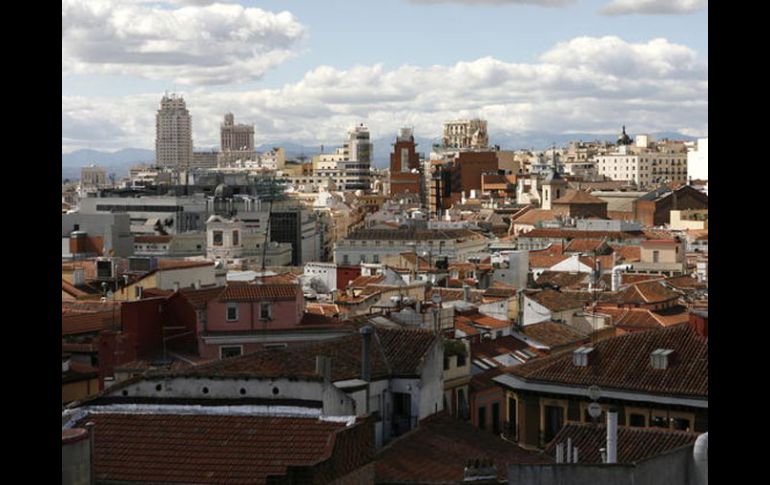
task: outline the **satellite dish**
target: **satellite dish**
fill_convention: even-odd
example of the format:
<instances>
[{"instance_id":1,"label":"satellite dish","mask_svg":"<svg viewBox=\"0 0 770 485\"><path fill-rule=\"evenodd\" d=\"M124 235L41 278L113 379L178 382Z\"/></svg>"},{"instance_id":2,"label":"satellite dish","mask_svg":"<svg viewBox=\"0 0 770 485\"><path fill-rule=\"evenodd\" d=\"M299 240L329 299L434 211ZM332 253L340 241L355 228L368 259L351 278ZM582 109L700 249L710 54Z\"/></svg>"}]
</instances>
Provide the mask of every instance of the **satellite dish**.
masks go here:
<instances>
[{"instance_id":1,"label":"satellite dish","mask_svg":"<svg viewBox=\"0 0 770 485\"><path fill-rule=\"evenodd\" d=\"M593 385L588 388L588 394L589 398L593 401L598 401L600 397L601 393L601 389L597 385Z\"/></svg>"},{"instance_id":2,"label":"satellite dish","mask_svg":"<svg viewBox=\"0 0 770 485\"><path fill-rule=\"evenodd\" d=\"M434 293L431 298L433 303L436 304L440 304L442 300L441 299L441 295L438 293Z\"/></svg>"}]
</instances>

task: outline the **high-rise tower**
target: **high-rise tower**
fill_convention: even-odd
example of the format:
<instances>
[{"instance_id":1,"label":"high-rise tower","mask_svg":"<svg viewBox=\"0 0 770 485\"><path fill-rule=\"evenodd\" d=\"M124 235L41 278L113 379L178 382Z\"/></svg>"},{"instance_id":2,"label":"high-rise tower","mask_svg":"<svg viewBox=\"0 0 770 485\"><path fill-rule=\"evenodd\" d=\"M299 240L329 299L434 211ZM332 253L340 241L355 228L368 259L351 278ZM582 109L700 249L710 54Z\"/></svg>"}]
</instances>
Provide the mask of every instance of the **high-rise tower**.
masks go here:
<instances>
[{"instance_id":1,"label":"high-rise tower","mask_svg":"<svg viewBox=\"0 0 770 485\"><path fill-rule=\"evenodd\" d=\"M235 124L233 113L227 113L224 118L224 122L221 126L221 149L219 157L219 162L220 166L226 166L238 160L256 160L256 154L254 144L254 125Z\"/></svg>"},{"instance_id":2,"label":"high-rise tower","mask_svg":"<svg viewBox=\"0 0 770 485\"><path fill-rule=\"evenodd\" d=\"M191 117L182 97L175 94L170 95L166 94L161 100L161 104L156 116L156 165L163 167L169 167L184 169L190 167L193 158L192 125Z\"/></svg>"}]
</instances>

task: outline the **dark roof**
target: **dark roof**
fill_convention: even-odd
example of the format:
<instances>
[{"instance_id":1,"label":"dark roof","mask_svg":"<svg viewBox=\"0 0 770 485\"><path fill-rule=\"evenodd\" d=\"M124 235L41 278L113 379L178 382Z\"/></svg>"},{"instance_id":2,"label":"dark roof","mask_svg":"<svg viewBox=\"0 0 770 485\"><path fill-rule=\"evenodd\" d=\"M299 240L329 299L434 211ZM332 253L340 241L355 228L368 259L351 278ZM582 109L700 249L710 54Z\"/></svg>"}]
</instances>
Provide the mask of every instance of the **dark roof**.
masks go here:
<instances>
[{"instance_id":1,"label":"dark roof","mask_svg":"<svg viewBox=\"0 0 770 485\"><path fill-rule=\"evenodd\" d=\"M527 297L552 311L560 311L577 308L582 308L584 304L581 300L577 298L573 293L564 293L549 289L544 289L544 290L526 294Z\"/></svg>"},{"instance_id":2,"label":"dark roof","mask_svg":"<svg viewBox=\"0 0 770 485\"><path fill-rule=\"evenodd\" d=\"M563 323L548 321L538 323L524 326L520 331L530 338L550 348L556 348L588 340L588 335L575 328Z\"/></svg>"},{"instance_id":3,"label":"dark roof","mask_svg":"<svg viewBox=\"0 0 770 485\"><path fill-rule=\"evenodd\" d=\"M574 365L572 351L560 352L507 369L509 373L525 380L558 384L584 386L597 385L603 388L668 395L682 395L704 398L708 397L708 339L700 336L686 323L660 329L631 333L597 342L593 345L591 363L584 367ZM676 354L666 369L652 369L650 361L650 353L661 348L674 350Z\"/></svg>"},{"instance_id":4,"label":"dark roof","mask_svg":"<svg viewBox=\"0 0 770 485\"><path fill-rule=\"evenodd\" d=\"M316 372L316 355L331 357L331 377L333 381L361 378L362 335L358 334L333 339L276 349L270 349L195 367L172 374L181 376L202 377L289 377L315 380L322 378ZM421 330L376 328L372 340L372 377L376 379L391 376L419 376L422 360L435 341L435 336L430 332ZM163 377L160 373L154 377Z\"/></svg>"},{"instance_id":5,"label":"dark roof","mask_svg":"<svg viewBox=\"0 0 770 485\"><path fill-rule=\"evenodd\" d=\"M507 480L508 465L525 463L540 464L553 463L553 459L543 453L525 450L516 444L501 439L489 432L480 430L468 423L455 420L445 414L441 414L422 421L418 429L394 441L380 451L376 458L375 482L380 483L455 483L462 482L464 477L464 468L469 459L485 458L494 460L499 480Z\"/></svg>"},{"instance_id":6,"label":"dark roof","mask_svg":"<svg viewBox=\"0 0 770 485\"><path fill-rule=\"evenodd\" d=\"M561 288L564 287L571 287L580 286L585 283L590 275L587 273L572 273L561 271L554 271L546 270L540 274L536 281L538 286L551 285Z\"/></svg>"},{"instance_id":7,"label":"dark roof","mask_svg":"<svg viewBox=\"0 0 770 485\"><path fill-rule=\"evenodd\" d=\"M81 425L89 420L95 423L94 469L96 479L126 482L159 483L265 484L269 475L285 475L289 466L312 465L331 457L339 433L345 429L345 423L324 421L314 418L222 415L122 414L91 414L80 420Z\"/></svg>"},{"instance_id":8,"label":"dark roof","mask_svg":"<svg viewBox=\"0 0 770 485\"><path fill-rule=\"evenodd\" d=\"M617 463L629 464L636 463L674 449L693 444L698 437L698 433L650 428L637 428L622 426L618 426L617 449ZM559 432L546 448L545 453L555 458L557 444L565 442L570 438L573 447L577 447L579 451L579 462L587 464L594 464L603 463L600 448L606 448L606 425L601 425L574 423L568 423Z\"/></svg>"}]
</instances>

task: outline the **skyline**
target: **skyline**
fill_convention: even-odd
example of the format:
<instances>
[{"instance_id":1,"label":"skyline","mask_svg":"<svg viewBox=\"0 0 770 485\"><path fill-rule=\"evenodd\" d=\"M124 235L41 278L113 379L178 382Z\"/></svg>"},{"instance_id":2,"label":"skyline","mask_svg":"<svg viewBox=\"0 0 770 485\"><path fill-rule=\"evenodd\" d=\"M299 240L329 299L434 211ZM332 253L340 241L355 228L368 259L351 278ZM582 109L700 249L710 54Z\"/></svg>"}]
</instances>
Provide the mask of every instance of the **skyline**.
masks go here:
<instances>
[{"instance_id":1,"label":"skyline","mask_svg":"<svg viewBox=\"0 0 770 485\"><path fill-rule=\"evenodd\" d=\"M218 146L219 125L226 111L232 111L240 122L255 124L256 144L289 141L309 145L341 143L347 129L358 122L368 124L374 139L393 134L403 125L414 126L417 137L436 138L442 123L448 119L478 117L488 119L491 134L549 131L555 133L616 133L621 124L634 125L634 132L675 132L692 136L708 135L707 2L605 1L487 1L479 3L445 0L392 1L362 5L342 0L321 7L312 2L247 2L225 4L203 1L154 2L137 0L116 5L103 1L62 2L62 153L84 148L111 150L154 147L154 117L165 90L183 95L193 118L193 138L196 149ZM659 13L662 3L690 14L618 14L621 7ZM474 34L455 35L462 28Z\"/></svg>"}]
</instances>

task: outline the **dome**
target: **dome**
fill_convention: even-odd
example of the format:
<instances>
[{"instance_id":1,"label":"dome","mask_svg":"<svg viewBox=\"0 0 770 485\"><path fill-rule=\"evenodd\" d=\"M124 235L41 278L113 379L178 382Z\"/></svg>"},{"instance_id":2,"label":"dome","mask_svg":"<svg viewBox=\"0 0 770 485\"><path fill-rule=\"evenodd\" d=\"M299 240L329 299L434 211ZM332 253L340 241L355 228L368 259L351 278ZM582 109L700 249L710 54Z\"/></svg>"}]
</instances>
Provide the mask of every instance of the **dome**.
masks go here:
<instances>
[{"instance_id":1,"label":"dome","mask_svg":"<svg viewBox=\"0 0 770 485\"><path fill-rule=\"evenodd\" d=\"M617 145L630 145L633 143L632 142L631 138L627 135L625 130L625 126L622 127L622 132L618 137Z\"/></svg>"},{"instance_id":2,"label":"dome","mask_svg":"<svg viewBox=\"0 0 770 485\"><path fill-rule=\"evenodd\" d=\"M356 197L360 197L363 196L363 191L359 189L354 192L354 193Z\"/></svg>"}]
</instances>

